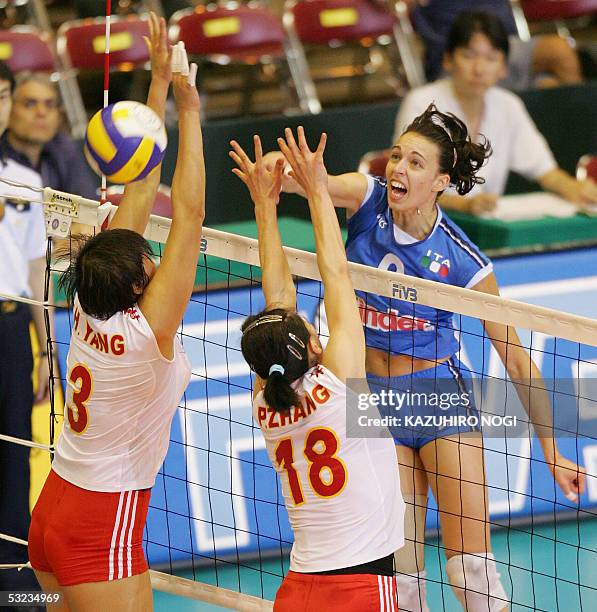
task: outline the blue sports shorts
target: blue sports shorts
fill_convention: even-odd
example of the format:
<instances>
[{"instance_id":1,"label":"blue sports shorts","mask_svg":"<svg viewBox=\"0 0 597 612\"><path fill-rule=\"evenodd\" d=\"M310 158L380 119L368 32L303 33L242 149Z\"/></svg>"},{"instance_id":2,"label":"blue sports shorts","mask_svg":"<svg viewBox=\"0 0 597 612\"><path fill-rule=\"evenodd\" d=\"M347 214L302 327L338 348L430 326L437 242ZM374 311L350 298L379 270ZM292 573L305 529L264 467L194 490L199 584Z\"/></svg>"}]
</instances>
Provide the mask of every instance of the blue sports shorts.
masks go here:
<instances>
[{"instance_id":1,"label":"blue sports shorts","mask_svg":"<svg viewBox=\"0 0 597 612\"><path fill-rule=\"evenodd\" d=\"M436 439L463 433L480 432L479 414L474 402L471 372L454 356L434 367L398 377L380 377L368 373L367 378L372 395L393 392L393 405L379 403L378 408L380 416L396 417L388 426L396 445L402 445L417 449ZM400 408L395 398L400 395L403 399Z\"/></svg>"}]
</instances>

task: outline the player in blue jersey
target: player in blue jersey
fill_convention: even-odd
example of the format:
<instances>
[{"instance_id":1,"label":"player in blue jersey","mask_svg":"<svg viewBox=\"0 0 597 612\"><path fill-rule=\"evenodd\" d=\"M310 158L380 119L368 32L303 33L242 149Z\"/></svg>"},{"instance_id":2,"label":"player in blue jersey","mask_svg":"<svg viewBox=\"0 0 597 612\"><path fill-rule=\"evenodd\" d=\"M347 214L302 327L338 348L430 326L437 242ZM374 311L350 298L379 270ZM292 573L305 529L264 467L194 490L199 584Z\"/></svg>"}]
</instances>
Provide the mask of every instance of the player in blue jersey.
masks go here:
<instances>
[{"instance_id":1,"label":"player in blue jersey","mask_svg":"<svg viewBox=\"0 0 597 612\"><path fill-rule=\"evenodd\" d=\"M495 295L500 294L490 261L442 211L436 200L450 184L463 196L483 180L475 175L491 152L489 144L473 144L464 125L456 116L441 113L432 105L409 125L394 145L384 179L353 173L328 177L328 187L335 206L347 208L348 234L346 249L349 260L384 270L390 270ZM508 598L501 583L491 549L481 431L473 426L392 428L400 466L402 492L408 508L405 519L406 544L396 555L399 608L416 611L428 610L425 600L424 549L423 545L428 489L430 485L439 508L448 579L459 601L468 612L508 610ZM457 357L459 346L450 312L383 296L357 292L367 343L367 373L371 390L430 390L453 391L463 398L442 414L457 417L477 413L468 391L470 374ZM528 398L520 396L538 435L549 468L564 493L573 501L584 489L584 471L559 453L551 428L552 416L547 394L539 393L539 400L531 412ZM484 320L485 331L505 365L511 380L535 379L538 387L542 377L513 328ZM285 172L283 191L301 193L291 175ZM430 415L430 408L410 408L410 415ZM281 154L269 153L265 163L272 164ZM404 417L408 409L403 407L400 414Z\"/></svg>"}]
</instances>

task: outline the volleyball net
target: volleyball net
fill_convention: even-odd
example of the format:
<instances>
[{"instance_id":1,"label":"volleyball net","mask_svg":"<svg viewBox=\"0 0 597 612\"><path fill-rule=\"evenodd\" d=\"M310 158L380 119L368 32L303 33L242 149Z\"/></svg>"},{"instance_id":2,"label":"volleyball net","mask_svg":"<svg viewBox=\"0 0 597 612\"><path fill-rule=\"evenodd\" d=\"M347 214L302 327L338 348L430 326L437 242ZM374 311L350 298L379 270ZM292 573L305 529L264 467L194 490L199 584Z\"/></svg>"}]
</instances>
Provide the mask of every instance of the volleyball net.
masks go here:
<instances>
[{"instance_id":1,"label":"volleyball net","mask_svg":"<svg viewBox=\"0 0 597 612\"><path fill-rule=\"evenodd\" d=\"M350 263L355 289L391 298L389 312L378 312L362 303L361 315L367 325L407 334L422 330L434 335L441 332L438 322L420 317L420 305L431 305L454 313L454 323L460 346L456 356L470 370L479 417L488 417L480 425L485 434L485 457L490 522L496 533L506 534L496 556L500 573L513 605L539 610L588 609L597 598L597 542L585 529L594 524L597 512L597 319L597 301L592 301L590 290L597 290L597 277L574 281L582 297L582 316ZM145 534L145 548L155 588L235 609L268 609L288 568L292 536L278 480L269 460L259 427L251 419L251 373L240 352L240 325L246 316L263 308L257 240L205 227L196 276L196 288L178 334L192 363L192 378L174 418L168 453L153 489ZM533 380L511 382L479 319L516 327L522 344L544 375L543 385L553 406L554 434L563 455L587 469L587 488L578 501L567 499L555 485L520 400L520 385L533 389ZM49 233L67 236L72 220L98 229L110 216L115 207L44 188L32 199L43 203ZM322 313L323 291L314 253L288 248L284 249L296 281L298 310L311 321L316 321L325 342L325 318ZM68 309L56 309L56 332L51 347L60 364L62 387L72 319ZM437 572L428 575L429 588L445 610L457 609L441 561ZM539 302L563 288L548 282L513 286L504 291L512 296ZM431 496L426 521L428 560L441 557L441 544L437 541L438 507ZM146 232L158 261L170 227L170 219L152 216ZM54 282L61 272L48 255L48 282ZM509 544L516 538L528 542L523 554ZM565 518L575 527L564 534L556 526ZM62 405L53 406L52 425L62 417Z\"/></svg>"}]
</instances>

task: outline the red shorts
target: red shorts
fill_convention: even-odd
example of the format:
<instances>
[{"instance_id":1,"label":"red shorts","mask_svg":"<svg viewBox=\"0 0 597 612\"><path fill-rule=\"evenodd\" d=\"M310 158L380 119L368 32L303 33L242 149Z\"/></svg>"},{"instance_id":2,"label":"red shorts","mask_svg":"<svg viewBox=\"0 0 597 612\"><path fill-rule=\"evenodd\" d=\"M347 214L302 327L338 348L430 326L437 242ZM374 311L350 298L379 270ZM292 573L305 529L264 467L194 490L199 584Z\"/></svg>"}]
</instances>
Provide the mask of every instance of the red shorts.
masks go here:
<instances>
[{"instance_id":1,"label":"red shorts","mask_svg":"<svg viewBox=\"0 0 597 612\"><path fill-rule=\"evenodd\" d=\"M398 612L395 577L363 574L341 575L323 575L305 574L289 571L277 592L274 604L274 612L311 612L315 610L324 610L328 612Z\"/></svg>"},{"instance_id":2,"label":"red shorts","mask_svg":"<svg viewBox=\"0 0 597 612\"><path fill-rule=\"evenodd\" d=\"M142 546L142 539L151 491L150 489L111 493L91 491L76 486L65 480L51 470L32 513L28 542L29 558L33 568L40 571L53 573L61 586L121 579L146 572L148 568Z\"/></svg>"}]
</instances>

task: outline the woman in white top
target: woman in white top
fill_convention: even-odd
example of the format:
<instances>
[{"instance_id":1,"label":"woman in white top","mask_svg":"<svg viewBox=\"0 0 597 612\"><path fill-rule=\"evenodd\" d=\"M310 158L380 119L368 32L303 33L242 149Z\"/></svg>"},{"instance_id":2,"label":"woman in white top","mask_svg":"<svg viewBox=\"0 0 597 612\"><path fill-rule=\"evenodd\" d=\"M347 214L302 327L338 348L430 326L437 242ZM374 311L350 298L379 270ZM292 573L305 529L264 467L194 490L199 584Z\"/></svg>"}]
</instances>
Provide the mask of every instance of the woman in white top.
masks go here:
<instances>
[{"instance_id":1,"label":"woman in white top","mask_svg":"<svg viewBox=\"0 0 597 612\"><path fill-rule=\"evenodd\" d=\"M303 188L309 203L329 325L329 340L324 352L314 327L296 312L296 291L280 239L276 211L281 186L283 161L279 160L269 172L264 165L259 137L254 136L256 160L253 164L238 143L233 141L231 155L238 167L233 170L248 187L255 206L265 309L243 322L241 349L255 376L253 414L264 435L269 456L281 479L285 503L295 538L290 561L290 570L277 594L274 611L372 612L397 610L395 581L393 575L393 550L403 546L404 509L392 440L387 437L351 437L347 431L347 398L352 397L345 380L358 378L365 380L365 340L337 218L327 188L328 179L323 160L325 133L313 154L307 145L302 127L298 128L298 145L289 129L285 140L277 139L295 178Z\"/></svg>"},{"instance_id":2,"label":"woman in white top","mask_svg":"<svg viewBox=\"0 0 597 612\"><path fill-rule=\"evenodd\" d=\"M513 93L495 85L506 76L509 45L507 33L501 21L491 14L482 12L465 12L460 14L450 29L444 57L444 66L449 76L411 91L401 103L397 117L393 142L397 141L405 128L433 102L444 112L451 112L464 121L470 134L481 140L483 135L492 144L493 154L479 174L486 182L481 186L477 186L468 196L460 196L453 192L446 192L439 200L443 208L478 214L496 207L497 198L504 193L509 172L514 171L538 183L544 190L553 192L565 199L582 206L597 202L597 186L592 180L578 181L559 167L546 141L537 129L520 98Z\"/></svg>"},{"instance_id":3,"label":"woman in white top","mask_svg":"<svg viewBox=\"0 0 597 612\"><path fill-rule=\"evenodd\" d=\"M122 201L107 230L81 243L62 279L73 306L73 326L67 362L64 427L56 449L54 463L33 512L29 537L29 558L44 592L62 592L61 604L48 607L55 610L105 611L152 610L152 591L142 541L150 492L167 450L171 420L190 377L190 365L176 333L192 291L199 252L204 211L204 167L198 93L195 87L196 65L190 69L179 47L171 71L165 20L151 16L151 40L152 78L148 102L162 117L171 79L179 113L179 150L172 186L172 226L158 270L152 260L151 246L143 237L159 182L160 171L151 173L145 180L127 185Z\"/></svg>"}]
</instances>

